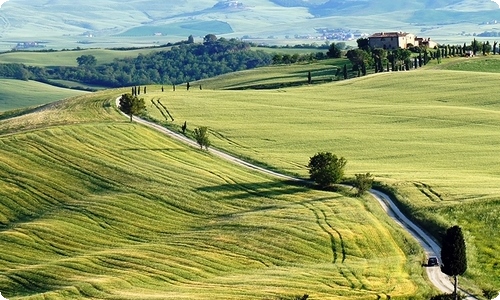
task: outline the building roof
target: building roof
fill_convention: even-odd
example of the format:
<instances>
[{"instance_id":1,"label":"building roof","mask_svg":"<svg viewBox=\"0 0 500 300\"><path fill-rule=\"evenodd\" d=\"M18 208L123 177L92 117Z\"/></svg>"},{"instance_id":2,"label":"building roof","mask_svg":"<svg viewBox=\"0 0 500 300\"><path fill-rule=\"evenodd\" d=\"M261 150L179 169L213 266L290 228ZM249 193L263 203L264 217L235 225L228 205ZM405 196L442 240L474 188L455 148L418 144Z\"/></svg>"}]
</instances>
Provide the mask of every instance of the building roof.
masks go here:
<instances>
[{"instance_id":1,"label":"building roof","mask_svg":"<svg viewBox=\"0 0 500 300\"><path fill-rule=\"evenodd\" d=\"M381 32L379 33L375 33L370 36L370 38L374 38L391 37L403 37L409 35L409 33L403 32Z\"/></svg>"}]
</instances>

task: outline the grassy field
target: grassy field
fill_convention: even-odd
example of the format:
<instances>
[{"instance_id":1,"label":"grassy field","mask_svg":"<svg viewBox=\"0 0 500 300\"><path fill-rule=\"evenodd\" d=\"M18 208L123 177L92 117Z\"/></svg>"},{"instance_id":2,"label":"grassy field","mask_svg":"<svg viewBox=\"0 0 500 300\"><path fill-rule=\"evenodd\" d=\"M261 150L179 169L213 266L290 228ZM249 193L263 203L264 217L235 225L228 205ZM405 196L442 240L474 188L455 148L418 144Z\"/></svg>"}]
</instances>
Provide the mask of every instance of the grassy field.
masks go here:
<instances>
[{"instance_id":1,"label":"grassy field","mask_svg":"<svg viewBox=\"0 0 500 300\"><path fill-rule=\"evenodd\" d=\"M116 111L112 104L121 90L95 93L53 103L0 122L0 290L7 299L209 299L294 299L308 293L312 299L385 299L388 294L394 299L406 299L416 294L418 298L429 293L420 264L423 257L415 242L390 221L373 198L351 198L334 193L318 191L280 180L228 163L199 150L182 145L152 130L130 122Z\"/></svg>"},{"instance_id":2,"label":"grassy field","mask_svg":"<svg viewBox=\"0 0 500 300\"><path fill-rule=\"evenodd\" d=\"M0 83L2 96L0 99L0 112L5 111L12 110L24 107L34 106L51 102L84 93L85 92L59 88L45 84L33 81L25 81L6 79L0 79Z\"/></svg>"},{"instance_id":3,"label":"grassy field","mask_svg":"<svg viewBox=\"0 0 500 300\"><path fill-rule=\"evenodd\" d=\"M116 58L120 59L130 57L136 57L140 54L147 54L154 51L159 51L169 49L169 47L156 47L154 48L149 48L129 50L94 49L87 49L67 51L41 52L34 52L30 51L22 52L9 52L0 54L0 63L21 63L27 65L44 67L53 66L78 66L76 59L83 55L91 55L95 56L98 64L103 64L112 62Z\"/></svg>"},{"instance_id":4,"label":"grassy field","mask_svg":"<svg viewBox=\"0 0 500 300\"><path fill-rule=\"evenodd\" d=\"M339 79L342 75L342 69L345 64L351 65L348 59L330 59L328 60L323 60L313 63L302 63L290 65L282 65L259 68L255 70L250 70L239 72L231 73L193 83L194 86L201 84L203 88L214 89L274 89L282 87L297 86L303 86L307 81L307 76L310 70L313 84L329 82ZM356 76L353 72L349 72L350 77ZM341 76L336 76L338 69Z\"/></svg>"},{"instance_id":5,"label":"grassy field","mask_svg":"<svg viewBox=\"0 0 500 300\"><path fill-rule=\"evenodd\" d=\"M447 70L463 71L472 72L483 72L500 73L500 60L497 56L493 55L494 56L479 56L467 59L461 59L455 60L451 63L447 63L442 65L438 65L437 68Z\"/></svg>"},{"instance_id":6,"label":"grassy field","mask_svg":"<svg viewBox=\"0 0 500 300\"><path fill-rule=\"evenodd\" d=\"M310 157L320 151L330 151L347 159L347 176L370 171L381 182L395 188L400 199L419 221L425 224L437 235L440 229L456 224L461 225L466 233L469 257L469 270L461 283L476 287L500 285L500 268L498 261L500 250L499 224L500 180L498 148L500 141L500 103L492 97L500 91L498 74L448 71L427 68L409 72L388 73L325 84L273 90L248 90L238 91L183 89L161 93L157 87L148 89L146 101L150 115L177 129L186 121L190 131L199 126L209 126L214 146L289 173L307 177L307 164ZM271 69L231 75L201 83L207 87L222 88L225 83L230 88L273 79L287 83L288 75L277 78ZM167 122L150 102L151 98L160 99L174 117L176 122Z\"/></svg>"}]
</instances>

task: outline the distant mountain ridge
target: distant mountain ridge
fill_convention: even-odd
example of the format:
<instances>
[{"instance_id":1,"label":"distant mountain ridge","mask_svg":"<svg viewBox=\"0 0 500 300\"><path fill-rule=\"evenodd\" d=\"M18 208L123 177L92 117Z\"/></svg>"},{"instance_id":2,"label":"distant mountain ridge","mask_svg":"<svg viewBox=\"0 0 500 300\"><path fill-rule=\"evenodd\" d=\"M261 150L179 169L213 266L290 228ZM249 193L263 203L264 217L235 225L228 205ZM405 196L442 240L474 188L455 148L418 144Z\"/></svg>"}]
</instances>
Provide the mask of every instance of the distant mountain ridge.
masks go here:
<instances>
[{"instance_id":1,"label":"distant mountain ridge","mask_svg":"<svg viewBox=\"0 0 500 300\"><path fill-rule=\"evenodd\" d=\"M0 7L0 48L11 47L17 43L36 40L48 41L48 46L64 43L71 45L86 44L102 45L119 43L126 44L125 37L133 37L138 44L161 40L175 42L190 35L201 37L209 33L234 37L250 36L264 38L268 37L305 36L314 34L316 28L335 28L344 27L350 30L361 30L365 32L371 32L395 30L414 31L437 29L442 33L446 30L454 34L463 30L463 25L443 29L442 25L459 24L470 24L470 35L480 30L477 25L496 21L500 16L499 5L490 0L413 0L405 1L383 0L221 0L179 0L174 4L156 0L139 0L131 2L108 0L85 1L81 0L9 0ZM486 27L483 31L492 30Z\"/></svg>"}]
</instances>

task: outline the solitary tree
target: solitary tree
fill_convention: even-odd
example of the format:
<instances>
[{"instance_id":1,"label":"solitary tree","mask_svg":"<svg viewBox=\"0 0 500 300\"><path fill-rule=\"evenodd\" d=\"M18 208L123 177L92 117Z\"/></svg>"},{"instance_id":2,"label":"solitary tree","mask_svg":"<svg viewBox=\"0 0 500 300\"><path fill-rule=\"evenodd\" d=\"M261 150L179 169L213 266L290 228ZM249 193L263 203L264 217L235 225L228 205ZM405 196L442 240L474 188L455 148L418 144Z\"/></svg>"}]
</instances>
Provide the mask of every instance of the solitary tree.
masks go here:
<instances>
[{"instance_id":1,"label":"solitary tree","mask_svg":"<svg viewBox=\"0 0 500 300\"><path fill-rule=\"evenodd\" d=\"M187 43L190 44L194 43L194 39L193 35L190 35L188 38Z\"/></svg>"},{"instance_id":2,"label":"solitary tree","mask_svg":"<svg viewBox=\"0 0 500 300\"><path fill-rule=\"evenodd\" d=\"M204 146L208 151L208 148L210 145L211 144L208 136L208 127L199 127L194 130L194 136L201 149L203 149Z\"/></svg>"},{"instance_id":3,"label":"solitary tree","mask_svg":"<svg viewBox=\"0 0 500 300\"><path fill-rule=\"evenodd\" d=\"M185 134L187 127L187 121L185 121L181 128L181 129L183 133L184 134Z\"/></svg>"},{"instance_id":4,"label":"solitary tree","mask_svg":"<svg viewBox=\"0 0 500 300\"><path fill-rule=\"evenodd\" d=\"M461 228L456 225L452 227L447 229L446 233L443 238L442 242L441 255L442 264L441 268L442 272L450 276L454 276L454 292L455 300L459 299L458 298L457 289L457 285L458 281L457 276L464 274L467 268L466 247L464 239Z\"/></svg>"},{"instance_id":5,"label":"solitary tree","mask_svg":"<svg viewBox=\"0 0 500 300\"><path fill-rule=\"evenodd\" d=\"M318 184L321 188L325 188L335 183L339 183L342 179L344 175L344 169L347 162L343 157L338 158L337 156L329 152L320 152L315 155L311 157L308 165L310 177L311 180Z\"/></svg>"},{"instance_id":6,"label":"solitary tree","mask_svg":"<svg viewBox=\"0 0 500 300\"><path fill-rule=\"evenodd\" d=\"M140 98L140 100L137 96L133 96L130 94L123 94L120 99L119 102L120 108L122 111L130 116L130 120L132 123L132 119L133 115L137 115L144 111L146 108L145 103L143 98Z\"/></svg>"},{"instance_id":7,"label":"solitary tree","mask_svg":"<svg viewBox=\"0 0 500 300\"><path fill-rule=\"evenodd\" d=\"M355 174L354 186L357 190L357 194L356 194L358 197L362 195L366 192L371 189L374 180L373 176L369 173L365 173L367 174Z\"/></svg>"},{"instance_id":8,"label":"solitary tree","mask_svg":"<svg viewBox=\"0 0 500 300\"><path fill-rule=\"evenodd\" d=\"M312 82L312 76L310 71L309 71L307 76L308 78L308 84L311 84Z\"/></svg>"}]
</instances>

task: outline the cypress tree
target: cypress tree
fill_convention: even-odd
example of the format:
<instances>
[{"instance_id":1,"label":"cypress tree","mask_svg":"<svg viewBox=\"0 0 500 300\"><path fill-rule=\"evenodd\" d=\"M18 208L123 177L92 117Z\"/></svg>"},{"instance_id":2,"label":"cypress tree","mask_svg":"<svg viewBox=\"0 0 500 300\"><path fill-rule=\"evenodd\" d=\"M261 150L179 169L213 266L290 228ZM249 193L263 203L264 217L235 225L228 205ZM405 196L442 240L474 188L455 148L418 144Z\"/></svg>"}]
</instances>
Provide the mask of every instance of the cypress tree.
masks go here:
<instances>
[{"instance_id":1,"label":"cypress tree","mask_svg":"<svg viewBox=\"0 0 500 300\"><path fill-rule=\"evenodd\" d=\"M344 64L343 73L344 79L347 79L348 77L347 66L348 65Z\"/></svg>"},{"instance_id":2,"label":"cypress tree","mask_svg":"<svg viewBox=\"0 0 500 300\"><path fill-rule=\"evenodd\" d=\"M441 256L442 262L441 271L446 274L454 277L454 292L455 300L458 300L457 287L458 282L457 275L463 275L467 269L466 247L464 238L460 227L456 225L447 229L442 241Z\"/></svg>"}]
</instances>

